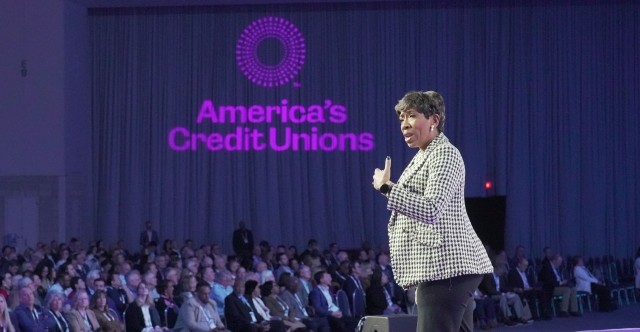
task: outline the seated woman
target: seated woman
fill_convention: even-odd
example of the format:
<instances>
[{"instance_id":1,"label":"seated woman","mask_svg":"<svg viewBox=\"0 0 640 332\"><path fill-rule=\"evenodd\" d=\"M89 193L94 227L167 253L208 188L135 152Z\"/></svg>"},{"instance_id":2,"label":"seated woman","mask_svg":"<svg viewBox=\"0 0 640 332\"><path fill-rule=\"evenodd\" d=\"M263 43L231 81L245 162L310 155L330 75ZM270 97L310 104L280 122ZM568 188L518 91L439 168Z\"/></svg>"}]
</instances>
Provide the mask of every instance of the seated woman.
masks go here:
<instances>
[{"instance_id":1,"label":"seated woman","mask_svg":"<svg viewBox=\"0 0 640 332\"><path fill-rule=\"evenodd\" d=\"M140 282L137 288L137 293L138 295L132 303L131 302L125 312L125 323L127 332L161 332L165 330L160 327L160 317L149 294L149 290L144 282Z\"/></svg>"},{"instance_id":2,"label":"seated woman","mask_svg":"<svg viewBox=\"0 0 640 332\"><path fill-rule=\"evenodd\" d=\"M574 275L576 282L576 291L579 292L594 293L598 295L599 311L604 312L608 312L614 310L615 308L611 301L611 291L605 284L599 280L586 268L582 256L575 256L573 260L574 262Z\"/></svg>"},{"instance_id":3,"label":"seated woman","mask_svg":"<svg viewBox=\"0 0 640 332\"><path fill-rule=\"evenodd\" d=\"M276 317L282 320L282 321L286 326L288 332L293 331L299 331L297 332L308 331L304 323L296 320L293 311L283 300L279 298L280 288L271 281L268 281L260 287L261 294L264 305L268 308L270 317Z\"/></svg>"},{"instance_id":4,"label":"seated woman","mask_svg":"<svg viewBox=\"0 0 640 332\"><path fill-rule=\"evenodd\" d=\"M108 308L107 303L107 295L105 291L101 290L97 290L92 297L90 306L95 315L100 326L102 332L120 332L124 331L124 325L118 318L118 316L113 309Z\"/></svg>"},{"instance_id":5,"label":"seated woman","mask_svg":"<svg viewBox=\"0 0 640 332\"><path fill-rule=\"evenodd\" d=\"M158 283L157 290L160 296L158 299L154 299L154 303L160 315L161 322L161 326L166 327L170 329L174 328L177 320L180 308L175 302L173 296L174 290L174 286L173 281L167 280L162 280Z\"/></svg>"},{"instance_id":6,"label":"seated woman","mask_svg":"<svg viewBox=\"0 0 640 332\"><path fill-rule=\"evenodd\" d=\"M14 326L18 324L15 322L15 318L10 311L10 309L8 308L6 300L4 296L0 296L0 330L8 332L15 332Z\"/></svg>"},{"instance_id":7,"label":"seated woman","mask_svg":"<svg viewBox=\"0 0 640 332\"><path fill-rule=\"evenodd\" d=\"M277 317L272 317L269 310L264 303L260 297L260 289L257 282L253 280L248 280L245 284L245 297L251 300L255 308L256 313L261 316L264 321L268 321L270 327L269 331L273 332L276 331L287 331L285 324Z\"/></svg>"},{"instance_id":8,"label":"seated woman","mask_svg":"<svg viewBox=\"0 0 640 332\"><path fill-rule=\"evenodd\" d=\"M48 332L70 332L69 323L66 317L62 312L63 306L66 301L64 294L62 292L52 291L47 294L45 300L45 304L47 308L49 313L55 322L55 326L49 327Z\"/></svg>"},{"instance_id":9,"label":"seated woman","mask_svg":"<svg viewBox=\"0 0 640 332\"><path fill-rule=\"evenodd\" d=\"M366 313L370 315L396 314L402 312L400 307L392 301L392 299L385 286L388 282L388 277L380 269L376 269L372 274L370 284L366 291Z\"/></svg>"},{"instance_id":10,"label":"seated woman","mask_svg":"<svg viewBox=\"0 0 640 332\"><path fill-rule=\"evenodd\" d=\"M94 313L89 309L89 296L85 290L80 289L75 292L75 297L73 303L73 308L66 316L69 323L69 328L70 332L83 332L100 331L100 326Z\"/></svg>"}]
</instances>

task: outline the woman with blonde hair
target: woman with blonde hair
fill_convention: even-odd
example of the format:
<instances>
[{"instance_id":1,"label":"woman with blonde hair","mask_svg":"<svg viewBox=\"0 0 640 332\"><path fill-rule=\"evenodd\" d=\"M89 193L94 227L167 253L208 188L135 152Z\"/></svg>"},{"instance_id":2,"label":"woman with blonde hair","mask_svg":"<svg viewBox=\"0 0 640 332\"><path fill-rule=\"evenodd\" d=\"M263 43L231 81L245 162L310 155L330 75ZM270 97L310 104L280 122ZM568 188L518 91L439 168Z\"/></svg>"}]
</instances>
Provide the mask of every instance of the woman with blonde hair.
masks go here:
<instances>
[{"instance_id":1,"label":"woman with blonde hair","mask_svg":"<svg viewBox=\"0 0 640 332\"><path fill-rule=\"evenodd\" d=\"M8 310L6 299L2 296L0 296L0 330L8 332L15 332L14 325L12 322L12 318L9 309Z\"/></svg>"},{"instance_id":2,"label":"woman with blonde hair","mask_svg":"<svg viewBox=\"0 0 640 332\"><path fill-rule=\"evenodd\" d=\"M130 303L125 313L125 319L126 331L131 332L162 332L164 329L160 327L160 317L158 312L149 293L146 283L140 282L137 288L137 293L138 295L134 302Z\"/></svg>"},{"instance_id":3,"label":"woman with blonde hair","mask_svg":"<svg viewBox=\"0 0 640 332\"><path fill-rule=\"evenodd\" d=\"M67 315L67 319L69 323L69 328L70 332L79 332L102 331L95 315L94 312L89 309L89 298L88 293L84 290L77 290L73 303L73 308Z\"/></svg>"},{"instance_id":4,"label":"woman with blonde hair","mask_svg":"<svg viewBox=\"0 0 640 332\"><path fill-rule=\"evenodd\" d=\"M98 322L103 332L120 332L124 331L124 325L119 319L116 313L111 310L107 305L107 295L105 291L101 290L97 290L91 298L91 303L90 307L96 316Z\"/></svg>"}]
</instances>

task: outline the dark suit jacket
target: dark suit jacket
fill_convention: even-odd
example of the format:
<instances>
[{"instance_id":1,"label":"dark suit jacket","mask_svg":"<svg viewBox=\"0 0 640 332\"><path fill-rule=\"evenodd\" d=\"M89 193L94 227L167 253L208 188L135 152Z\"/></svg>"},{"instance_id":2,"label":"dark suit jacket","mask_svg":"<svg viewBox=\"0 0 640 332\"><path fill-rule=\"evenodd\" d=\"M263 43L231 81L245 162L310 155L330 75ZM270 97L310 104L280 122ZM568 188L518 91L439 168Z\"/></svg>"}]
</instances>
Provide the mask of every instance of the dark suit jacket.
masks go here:
<instances>
[{"instance_id":1,"label":"dark suit jacket","mask_svg":"<svg viewBox=\"0 0 640 332\"><path fill-rule=\"evenodd\" d=\"M233 232L232 243L234 251L238 255L251 253L254 247L254 243L252 231L248 229L242 230L238 229ZM247 242L244 241L243 232L246 232Z\"/></svg>"},{"instance_id":2,"label":"dark suit jacket","mask_svg":"<svg viewBox=\"0 0 640 332\"><path fill-rule=\"evenodd\" d=\"M128 305L125 316L126 332L139 332L143 330L145 326L144 318L141 307L135 301ZM156 308L152 306L149 309L151 320L153 326L160 326L161 323L159 314Z\"/></svg>"},{"instance_id":3,"label":"dark suit jacket","mask_svg":"<svg viewBox=\"0 0 640 332\"><path fill-rule=\"evenodd\" d=\"M519 288L524 289L524 283L518 271L518 267L511 269L509 273L508 274L508 281L511 287L514 288ZM529 285L529 286L533 288L534 286L532 282L528 277L525 271L525 276Z\"/></svg>"},{"instance_id":4,"label":"dark suit jacket","mask_svg":"<svg viewBox=\"0 0 640 332\"><path fill-rule=\"evenodd\" d=\"M246 305L235 293L232 293L225 298L224 313L228 329L232 331L247 331L255 330L252 323L251 312L253 311L258 323L262 321L263 319L256 311L251 300L250 299L246 299L251 308Z\"/></svg>"},{"instance_id":5,"label":"dark suit jacket","mask_svg":"<svg viewBox=\"0 0 640 332\"><path fill-rule=\"evenodd\" d=\"M145 229L140 233L139 242L141 246L146 246L150 241L147 234L147 230ZM159 241L157 231L153 230L150 232L152 232L151 241L156 242L154 243L159 244Z\"/></svg>"},{"instance_id":6,"label":"dark suit jacket","mask_svg":"<svg viewBox=\"0 0 640 332\"><path fill-rule=\"evenodd\" d=\"M547 290L552 289L560 285L558 281L555 274L553 271L550 260L545 260L539 274L539 281L542 285L543 289ZM560 271L557 272L560 273Z\"/></svg>"},{"instance_id":7,"label":"dark suit jacket","mask_svg":"<svg viewBox=\"0 0 640 332\"><path fill-rule=\"evenodd\" d=\"M388 306L384 292L385 288L382 286L370 286L366 292L366 313L369 315L383 315L384 311Z\"/></svg>"},{"instance_id":8,"label":"dark suit jacket","mask_svg":"<svg viewBox=\"0 0 640 332\"><path fill-rule=\"evenodd\" d=\"M328 307L329 305L321 290L320 291L319 286L315 286L311 291L309 295L309 305L315 309L315 315L318 317L326 317L331 316Z\"/></svg>"},{"instance_id":9,"label":"dark suit jacket","mask_svg":"<svg viewBox=\"0 0 640 332\"><path fill-rule=\"evenodd\" d=\"M503 292L507 292L512 291L512 286L511 288L509 284L506 275L502 275L499 280L500 280L500 290L498 290L494 277L493 273L489 274L485 274L481 283L479 286L479 290L484 294L489 296L501 294Z\"/></svg>"}]
</instances>

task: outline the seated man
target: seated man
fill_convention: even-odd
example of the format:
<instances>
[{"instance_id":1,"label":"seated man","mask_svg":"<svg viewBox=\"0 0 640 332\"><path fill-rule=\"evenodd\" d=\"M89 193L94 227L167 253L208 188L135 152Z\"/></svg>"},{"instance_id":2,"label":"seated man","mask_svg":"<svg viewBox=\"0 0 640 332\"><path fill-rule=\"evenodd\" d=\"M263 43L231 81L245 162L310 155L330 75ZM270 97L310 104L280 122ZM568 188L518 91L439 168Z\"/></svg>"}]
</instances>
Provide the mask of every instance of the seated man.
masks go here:
<instances>
[{"instance_id":1,"label":"seated man","mask_svg":"<svg viewBox=\"0 0 640 332\"><path fill-rule=\"evenodd\" d=\"M245 280L236 280L233 287L233 292L224 299L225 303L224 307L225 313L225 318L229 329L234 332L247 332L268 331L270 328L269 322L261 318L258 314L251 300L245 297Z\"/></svg>"},{"instance_id":2,"label":"seated man","mask_svg":"<svg viewBox=\"0 0 640 332\"><path fill-rule=\"evenodd\" d=\"M215 302L209 298L211 287L207 282L199 282L196 288L195 296L187 300L181 307L175 327L176 331L188 332L213 331L227 331L217 311L217 307Z\"/></svg>"},{"instance_id":3,"label":"seated man","mask_svg":"<svg viewBox=\"0 0 640 332\"><path fill-rule=\"evenodd\" d=\"M35 305L35 297L32 288L28 286L20 288L19 293L19 305L14 309L17 323L16 330L20 331L37 332L45 332L50 329L53 329L56 324L56 322L51 316L46 314L39 306Z\"/></svg>"},{"instance_id":4,"label":"seated man","mask_svg":"<svg viewBox=\"0 0 640 332\"><path fill-rule=\"evenodd\" d=\"M611 301L611 291L605 284L599 280L586 268L582 256L574 256L574 276L576 280L576 291L578 292L595 293L598 297L598 310L602 312L608 312L614 310L615 307Z\"/></svg>"},{"instance_id":5,"label":"seated man","mask_svg":"<svg viewBox=\"0 0 640 332\"><path fill-rule=\"evenodd\" d=\"M506 278L504 266L501 265L494 268L494 273L485 275L478 289L484 294L492 298L499 306L505 320L505 325L511 326L516 325L519 323L527 323L530 321L531 315L524 307L520 296L512 291L508 284L507 278ZM515 317L512 317L510 306L513 307Z\"/></svg>"},{"instance_id":6,"label":"seated man","mask_svg":"<svg viewBox=\"0 0 640 332\"><path fill-rule=\"evenodd\" d=\"M567 280L562 277L560 270L563 260L561 256L555 253L547 262L544 262L540 274L539 279L543 286L543 290L546 294L545 298L552 298L556 296L562 296L561 308L560 310L559 317L568 317L570 314L574 316L582 316L578 311L577 297L576 294L576 288L569 285ZM553 305L550 300L548 305Z\"/></svg>"},{"instance_id":7,"label":"seated man","mask_svg":"<svg viewBox=\"0 0 640 332\"><path fill-rule=\"evenodd\" d=\"M291 311L292 316L297 320L303 322L307 328L316 332L329 332L329 325L327 319L324 317L310 317L309 311L307 307L303 305L303 301L299 297L297 293L300 286L299 280L295 277L291 277L285 280L285 290L281 293L280 298L287 304Z\"/></svg>"},{"instance_id":8,"label":"seated man","mask_svg":"<svg viewBox=\"0 0 640 332\"><path fill-rule=\"evenodd\" d=\"M526 273L528 266L528 261L525 257L520 257L508 274L508 281L514 292L518 294L523 300L526 299L529 304L534 303L535 300L542 304L544 297L541 290L533 288L533 284L529 279ZM544 310L540 315L545 319L551 317L550 313ZM543 305L543 309L548 307Z\"/></svg>"},{"instance_id":9,"label":"seated man","mask_svg":"<svg viewBox=\"0 0 640 332\"><path fill-rule=\"evenodd\" d=\"M352 317L345 317L336 304L330 291L330 288L332 279L330 274L324 271L319 271L314 276L317 286L313 288L309 295L309 303L315 310L317 317L326 317L329 322L332 331L342 332L353 331L357 325L358 321Z\"/></svg>"}]
</instances>

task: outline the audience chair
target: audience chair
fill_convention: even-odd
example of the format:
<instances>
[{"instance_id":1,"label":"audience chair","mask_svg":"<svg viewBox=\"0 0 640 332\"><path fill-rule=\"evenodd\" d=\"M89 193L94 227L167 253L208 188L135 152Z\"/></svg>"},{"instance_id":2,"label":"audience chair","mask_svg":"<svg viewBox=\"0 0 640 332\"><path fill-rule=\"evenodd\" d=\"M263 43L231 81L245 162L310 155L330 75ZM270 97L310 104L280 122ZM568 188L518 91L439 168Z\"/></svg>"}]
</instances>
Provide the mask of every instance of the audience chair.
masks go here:
<instances>
[{"instance_id":1,"label":"audience chair","mask_svg":"<svg viewBox=\"0 0 640 332\"><path fill-rule=\"evenodd\" d=\"M344 316L351 317L353 317L350 307L349 301L346 292L343 291L345 290L339 290L336 292L337 304Z\"/></svg>"}]
</instances>

